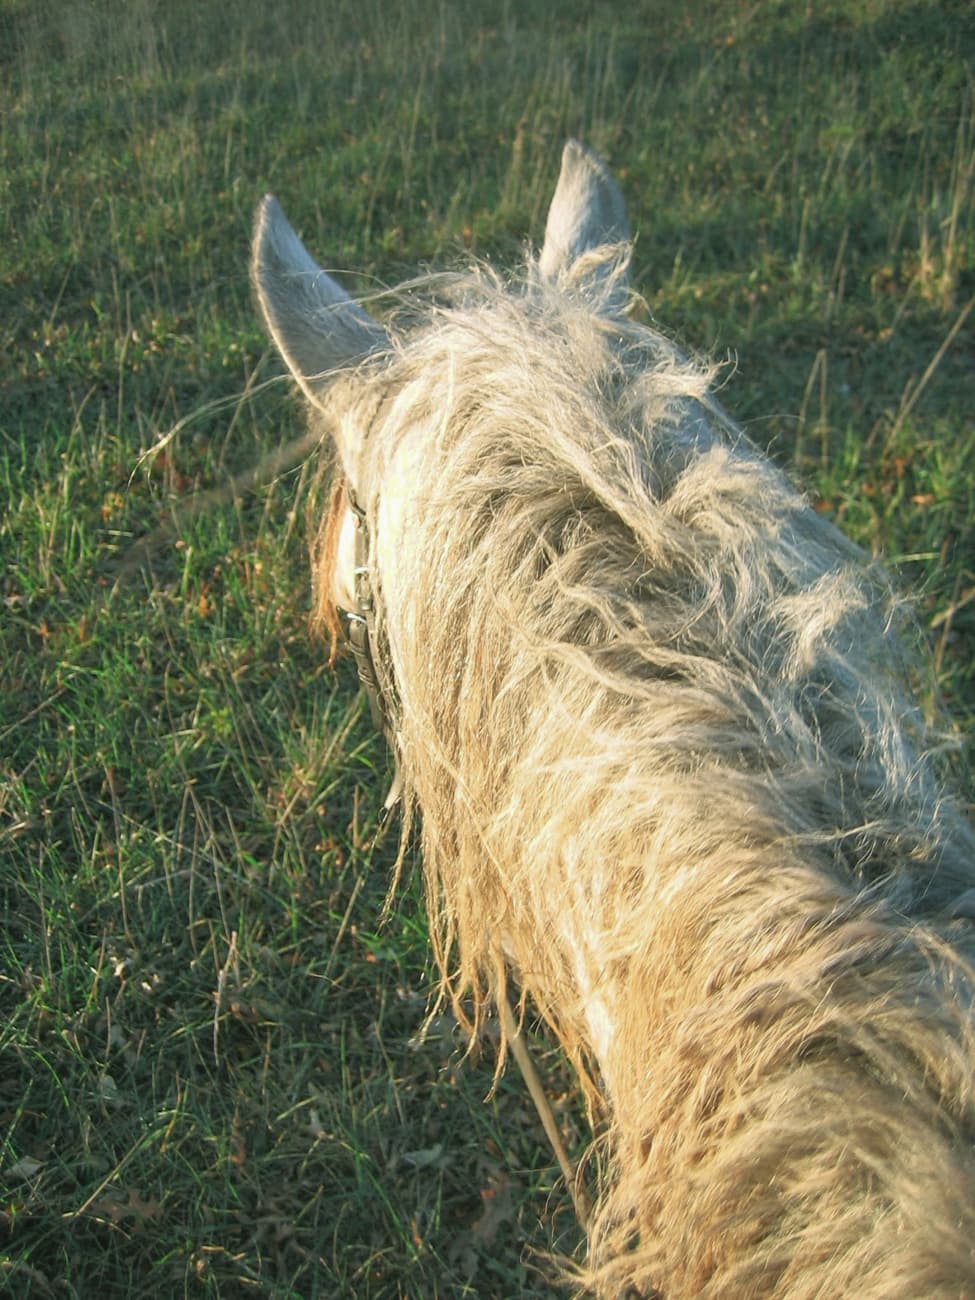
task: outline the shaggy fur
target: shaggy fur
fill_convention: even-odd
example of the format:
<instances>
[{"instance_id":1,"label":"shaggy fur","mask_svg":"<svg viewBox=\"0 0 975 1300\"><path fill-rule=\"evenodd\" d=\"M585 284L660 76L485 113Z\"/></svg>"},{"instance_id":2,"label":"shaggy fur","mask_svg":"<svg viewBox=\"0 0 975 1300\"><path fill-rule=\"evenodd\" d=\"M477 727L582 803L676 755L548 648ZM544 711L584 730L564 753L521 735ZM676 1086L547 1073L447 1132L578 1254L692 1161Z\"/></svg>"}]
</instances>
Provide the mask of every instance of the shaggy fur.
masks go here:
<instances>
[{"instance_id":1,"label":"shaggy fur","mask_svg":"<svg viewBox=\"0 0 975 1300\"><path fill-rule=\"evenodd\" d=\"M601 1295L807 1299L975 1296L975 1046L972 1021L975 861L970 831L937 782L895 634L897 611L885 579L744 440L708 396L709 377L654 332L620 315L628 249L602 247L583 223L578 245L512 287L486 272L432 283L430 313L377 348L374 330L337 380L298 374L325 419L371 523L373 583L381 594L382 640L399 696L399 747L408 800L419 806L431 932L445 989L482 1019L513 979L555 1032L603 1113L606 1143L582 1284ZM319 612L329 625L335 590L348 591L342 496L336 496L315 560ZM286 285L274 302L267 232L259 226L254 273L266 317L287 359ZM594 158L570 144L563 168L587 169L582 181L618 192ZM325 349L315 370L337 364Z\"/></svg>"}]
</instances>

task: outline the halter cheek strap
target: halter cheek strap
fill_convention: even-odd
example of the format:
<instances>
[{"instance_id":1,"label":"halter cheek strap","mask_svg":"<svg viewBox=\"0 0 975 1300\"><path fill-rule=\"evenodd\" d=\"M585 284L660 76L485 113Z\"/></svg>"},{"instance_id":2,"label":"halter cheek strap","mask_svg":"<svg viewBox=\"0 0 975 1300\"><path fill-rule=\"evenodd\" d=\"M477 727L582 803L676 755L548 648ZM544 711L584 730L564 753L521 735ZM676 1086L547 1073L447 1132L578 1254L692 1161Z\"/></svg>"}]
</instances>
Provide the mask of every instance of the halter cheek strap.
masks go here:
<instances>
[{"instance_id":1,"label":"halter cheek strap","mask_svg":"<svg viewBox=\"0 0 975 1300\"><path fill-rule=\"evenodd\" d=\"M373 723L385 738L395 763L395 776L383 806L383 820L387 817L400 798L402 785L395 720L395 691L387 665L383 661L377 630L377 610L369 566L369 534L365 512L358 502L351 488L347 487L347 495L354 522L354 609L347 612L346 640L355 662L360 683L366 695Z\"/></svg>"}]
</instances>

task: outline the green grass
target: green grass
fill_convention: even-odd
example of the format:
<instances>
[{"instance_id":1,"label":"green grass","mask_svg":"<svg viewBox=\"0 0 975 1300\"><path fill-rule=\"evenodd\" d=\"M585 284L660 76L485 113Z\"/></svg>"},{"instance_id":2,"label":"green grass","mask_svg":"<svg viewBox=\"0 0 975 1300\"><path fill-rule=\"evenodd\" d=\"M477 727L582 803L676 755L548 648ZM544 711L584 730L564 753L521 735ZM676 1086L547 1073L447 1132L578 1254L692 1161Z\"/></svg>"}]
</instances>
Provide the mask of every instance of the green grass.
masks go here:
<instances>
[{"instance_id":1,"label":"green grass","mask_svg":"<svg viewBox=\"0 0 975 1300\"><path fill-rule=\"evenodd\" d=\"M333 673L308 635L304 515L310 473L291 468L257 491L190 513L185 506L299 436L302 419L258 328L246 277L250 218L260 194L273 188L314 252L363 290L473 254L515 260L526 236L539 241L564 137L577 133L612 161L638 233L635 278L653 316L690 347L730 357L724 402L863 546L883 551L915 598L942 696L967 734L975 721L975 309L975 24L969 4L842 0L819 4L564 4L521 8L489 0L472 20L446 0L218 5L0 0L0 1284L17 1296L507 1296L551 1293L542 1253L578 1246L569 1204L519 1078L509 1071L492 1097L490 1059L466 1063L449 1019L418 1043L431 976L418 886L411 876L380 926L395 836L375 836L386 765L346 664ZM571 1150L585 1146L583 1115L564 1066L549 1053L541 1061ZM945 760L971 799L971 748ZM160 540L144 563L118 567L162 523Z\"/></svg>"}]
</instances>

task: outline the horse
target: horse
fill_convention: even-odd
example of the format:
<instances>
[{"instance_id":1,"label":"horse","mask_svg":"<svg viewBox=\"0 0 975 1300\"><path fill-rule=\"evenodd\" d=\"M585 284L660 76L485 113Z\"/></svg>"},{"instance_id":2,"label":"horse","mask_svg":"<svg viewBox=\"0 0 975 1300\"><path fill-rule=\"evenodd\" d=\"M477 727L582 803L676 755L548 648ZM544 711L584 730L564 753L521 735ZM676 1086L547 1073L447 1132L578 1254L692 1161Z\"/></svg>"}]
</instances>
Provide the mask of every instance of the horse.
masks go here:
<instances>
[{"instance_id":1,"label":"horse","mask_svg":"<svg viewBox=\"0 0 975 1300\"><path fill-rule=\"evenodd\" d=\"M439 991L474 1036L511 993L543 1019L577 1071L599 1130L598 1184L574 1284L596 1296L869 1298L975 1296L975 1080L972 1021L975 885L972 831L938 775L937 740L913 695L910 615L881 566L849 541L736 426L714 398L715 372L633 313L630 230L622 194L602 160L575 140L566 144L540 253L507 277L486 265L411 280L381 325L311 258L271 195L258 207L251 276L270 338L307 400L334 486L312 535L313 617L333 638L346 631L399 769L404 819L417 830Z\"/></svg>"}]
</instances>

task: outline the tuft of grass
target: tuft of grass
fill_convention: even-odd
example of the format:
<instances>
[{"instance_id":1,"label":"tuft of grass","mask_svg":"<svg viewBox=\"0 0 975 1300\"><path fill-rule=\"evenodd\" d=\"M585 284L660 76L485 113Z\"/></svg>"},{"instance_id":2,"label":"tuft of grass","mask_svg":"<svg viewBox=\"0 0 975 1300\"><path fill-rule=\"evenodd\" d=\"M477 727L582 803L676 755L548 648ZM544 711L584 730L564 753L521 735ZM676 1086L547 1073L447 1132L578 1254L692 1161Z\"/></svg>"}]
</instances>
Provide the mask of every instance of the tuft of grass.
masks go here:
<instances>
[{"instance_id":1,"label":"tuft of grass","mask_svg":"<svg viewBox=\"0 0 975 1300\"><path fill-rule=\"evenodd\" d=\"M947 701L959 728L945 765L970 799L975 647L975 435L971 407L975 233L975 20L966 4L836 0L820 6L572 3L519 11L490 0L472 16L445 1L240 4L231 23L213 5L0 0L0 1284L16 1295L525 1296L551 1293L550 1255L580 1246L568 1199L520 1080L509 1072L493 1092L491 1058L467 1061L449 1018L422 1034L431 979L419 886L410 876L380 926L394 848L376 824L388 772L346 664L333 674L308 636L304 518L315 468L300 457L301 412L278 381L250 301L246 270L251 211L265 189L276 190L312 249L364 293L424 264L478 256L516 260L525 236L539 240L564 137L581 135L615 165L638 236L635 277L651 314L690 347L730 355L725 402L861 544L886 555L914 596L934 667L931 708ZM580 1103L564 1063L537 1044L568 1149L587 1144ZM244 492L250 468L272 465L271 480Z\"/></svg>"}]
</instances>

